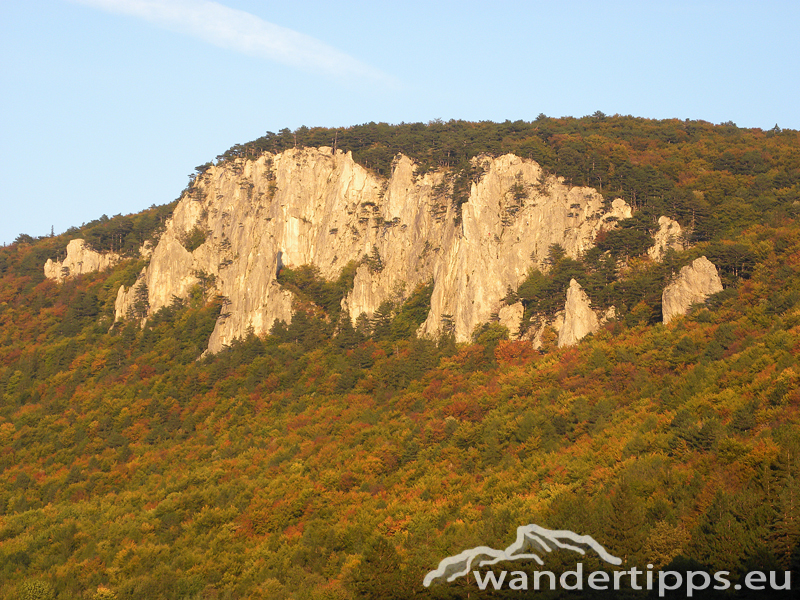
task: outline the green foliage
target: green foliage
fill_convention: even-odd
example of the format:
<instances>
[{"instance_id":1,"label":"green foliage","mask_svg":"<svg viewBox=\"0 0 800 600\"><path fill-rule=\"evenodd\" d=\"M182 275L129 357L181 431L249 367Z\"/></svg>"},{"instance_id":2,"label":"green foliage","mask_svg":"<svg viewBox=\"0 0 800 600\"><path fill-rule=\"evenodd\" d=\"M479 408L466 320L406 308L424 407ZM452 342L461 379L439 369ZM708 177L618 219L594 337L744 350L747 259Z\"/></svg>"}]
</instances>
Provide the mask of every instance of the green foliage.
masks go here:
<instances>
[{"instance_id":1,"label":"green foliage","mask_svg":"<svg viewBox=\"0 0 800 600\"><path fill-rule=\"evenodd\" d=\"M351 584L358 597L367 598L384 598L388 600L397 600L410 597L408 592L404 590L404 573L397 567L400 563L400 558L394 547L382 535L371 539L366 547L358 569L353 574Z\"/></svg>"},{"instance_id":2,"label":"green foliage","mask_svg":"<svg viewBox=\"0 0 800 600\"><path fill-rule=\"evenodd\" d=\"M278 274L278 282L287 289L291 291L300 299L315 305L324 311L334 323L338 323L341 310L341 303L344 298L352 289L358 265L355 261L351 261L343 267L336 281L329 282L323 279L317 267L310 265L303 265L295 269L282 267Z\"/></svg>"},{"instance_id":3,"label":"green foliage","mask_svg":"<svg viewBox=\"0 0 800 600\"><path fill-rule=\"evenodd\" d=\"M70 238L83 238L90 247L99 252L115 252L124 256L134 256L138 254L141 246L148 241L154 244L164 229L166 220L172 213L178 202L176 201L166 205L151 208L134 215L116 215L111 218L104 215L99 219L86 224L79 228L73 228L64 233Z\"/></svg>"},{"instance_id":4,"label":"green foliage","mask_svg":"<svg viewBox=\"0 0 800 600\"><path fill-rule=\"evenodd\" d=\"M390 339L394 340L407 339L415 336L418 328L426 319L430 310L430 303L434 285L432 281L425 285L420 284L413 290L411 294L401 305L390 325Z\"/></svg>"},{"instance_id":5,"label":"green foliage","mask_svg":"<svg viewBox=\"0 0 800 600\"><path fill-rule=\"evenodd\" d=\"M467 366L470 369L485 369L497 366L495 358L495 350L500 342L509 338L509 330L504 326L498 323L493 322L484 324L476 328L472 335L473 342L483 349L482 356L476 355L473 359Z\"/></svg>"},{"instance_id":6,"label":"green foliage","mask_svg":"<svg viewBox=\"0 0 800 600\"><path fill-rule=\"evenodd\" d=\"M533 314L540 314L552 318L558 310L563 309L566 296L566 292L572 278L585 285L587 284L587 271L585 266L580 262L566 256L564 249L557 245L550 250L547 262L551 265L546 275L533 266L529 271L528 275L518 288L515 294L523 304L525 308L523 323L527 323Z\"/></svg>"},{"instance_id":7,"label":"green foliage","mask_svg":"<svg viewBox=\"0 0 800 600\"><path fill-rule=\"evenodd\" d=\"M17 236L14 241L14 244L30 244L35 241L33 237L27 234L22 233Z\"/></svg>"},{"instance_id":8,"label":"green foliage","mask_svg":"<svg viewBox=\"0 0 800 600\"><path fill-rule=\"evenodd\" d=\"M205 243L208 233L205 228L199 225L196 225L181 238L181 243L187 251L192 252Z\"/></svg>"},{"instance_id":9,"label":"green foliage","mask_svg":"<svg viewBox=\"0 0 800 600\"><path fill-rule=\"evenodd\" d=\"M111 589L100 586L92 598L92 600L117 600L117 596Z\"/></svg>"},{"instance_id":10,"label":"green foliage","mask_svg":"<svg viewBox=\"0 0 800 600\"><path fill-rule=\"evenodd\" d=\"M655 243L649 230L654 227L653 222L648 222L648 216L645 211L639 211L631 218L619 221L617 227L603 233L596 243L599 252L608 253L617 260L630 258L644 254Z\"/></svg>"},{"instance_id":11,"label":"green foliage","mask_svg":"<svg viewBox=\"0 0 800 600\"><path fill-rule=\"evenodd\" d=\"M379 273L383 270L384 266L379 251L377 247L373 245L371 252L363 257L362 262L367 265L371 273Z\"/></svg>"},{"instance_id":12,"label":"green foliage","mask_svg":"<svg viewBox=\"0 0 800 600\"><path fill-rule=\"evenodd\" d=\"M53 600L55 597L55 593L51 585L45 581L37 580L30 580L22 583L19 587L18 598L21 600Z\"/></svg>"}]
</instances>

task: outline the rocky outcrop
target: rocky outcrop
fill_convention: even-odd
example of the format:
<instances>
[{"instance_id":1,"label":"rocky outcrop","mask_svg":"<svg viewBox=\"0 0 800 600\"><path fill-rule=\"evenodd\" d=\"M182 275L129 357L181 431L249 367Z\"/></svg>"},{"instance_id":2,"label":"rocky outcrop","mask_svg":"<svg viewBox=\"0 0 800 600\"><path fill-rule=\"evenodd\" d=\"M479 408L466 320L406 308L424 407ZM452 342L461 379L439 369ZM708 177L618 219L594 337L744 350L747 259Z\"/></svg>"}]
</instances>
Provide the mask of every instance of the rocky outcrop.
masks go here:
<instances>
[{"instance_id":1,"label":"rocky outcrop","mask_svg":"<svg viewBox=\"0 0 800 600\"><path fill-rule=\"evenodd\" d=\"M544 344L544 335L548 330L555 334L554 340L560 348L574 345L587 335L596 332L607 322L616 318L616 310L613 305L605 311L599 311L591 309L591 301L576 279L571 279L570 284L566 291L566 299L564 309L556 313L551 319L541 315L533 315L526 329L519 339L530 340L534 348L541 348Z\"/></svg>"},{"instance_id":2,"label":"rocky outcrop","mask_svg":"<svg viewBox=\"0 0 800 600\"><path fill-rule=\"evenodd\" d=\"M529 340L535 349L539 349L543 347L545 341L544 336L550 327L555 333L555 338L557 341L557 335L563 323L563 313L559 312L556 316L556 320L552 323L545 320L537 320L531 324L521 339Z\"/></svg>"},{"instance_id":3,"label":"rocky outcrop","mask_svg":"<svg viewBox=\"0 0 800 600\"><path fill-rule=\"evenodd\" d=\"M507 328L512 339L517 338L523 318L524 308L522 302L516 302L515 304L504 306L498 311L498 319L499 323Z\"/></svg>"},{"instance_id":4,"label":"rocky outcrop","mask_svg":"<svg viewBox=\"0 0 800 600\"><path fill-rule=\"evenodd\" d=\"M691 305L695 303L704 302L709 295L718 292L723 289L720 277L714 264L704 256L695 260L690 264L681 269L677 278L665 288L662 294L662 307L663 323L668 323L675 318L687 313Z\"/></svg>"},{"instance_id":5,"label":"rocky outcrop","mask_svg":"<svg viewBox=\"0 0 800 600\"><path fill-rule=\"evenodd\" d=\"M545 335L552 335L552 343L557 344L560 332L564 326L565 318L564 310L560 310L550 319L542 315L536 315L532 316L526 330L518 339L527 340L531 342L533 348L538 349L542 348L545 344L546 340Z\"/></svg>"},{"instance_id":6,"label":"rocky outcrop","mask_svg":"<svg viewBox=\"0 0 800 600\"><path fill-rule=\"evenodd\" d=\"M101 271L109 268L116 264L120 259L119 255L112 253L103 253L97 252L88 247L83 239L73 239L68 243L64 260L55 262L48 258L44 266L44 276L61 283L67 278L87 273Z\"/></svg>"},{"instance_id":7,"label":"rocky outcrop","mask_svg":"<svg viewBox=\"0 0 800 600\"><path fill-rule=\"evenodd\" d=\"M418 283L434 282L430 313L420 329L422 335L435 335L446 325L460 342L469 339L473 329L499 311L509 286L516 288L532 264L542 268L550 246L558 243L574 258L592 246L598 232L631 215L630 207L619 198L606 210L601 196L593 189L566 186L560 178L546 177L535 162L510 155L495 158L477 157L473 166L483 174L472 181L468 200L459 207L451 201L452 175L445 170L416 175L413 160L398 154L389 180L379 178L353 161L351 154L326 148L293 150L211 167L198 178L176 208L137 285L146 285L150 313L169 304L174 296L185 297L200 280L227 300L208 345L213 353L251 329L258 334L268 331L276 319L291 320L292 298L275 280L281 266L317 265L323 278L334 279L348 261L359 261L353 289L342 304L354 321L362 312L369 316L387 299L404 289L408 294ZM117 318L124 318L135 293L137 286L119 292Z\"/></svg>"},{"instance_id":8,"label":"rocky outcrop","mask_svg":"<svg viewBox=\"0 0 800 600\"><path fill-rule=\"evenodd\" d=\"M585 336L598 330L600 326L599 319L591 307L591 302L585 292L576 280L572 279L568 288L564 312L564 322L559 331L558 346L561 347L574 345Z\"/></svg>"},{"instance_id":9,"label":"rocky outcrop","mask_svg":"<svg viewBox=\"0 0 800 600\"><path fill-rule=\"evenodd\" d=\"M655 261L661 261L668 250L672 249L679 251L684 249L683 236L683 230L678 222L665 216L661 216L658 221L659 229L654 235L654 244L647 252L649 257Z\"/></svg>"}]
</instances>

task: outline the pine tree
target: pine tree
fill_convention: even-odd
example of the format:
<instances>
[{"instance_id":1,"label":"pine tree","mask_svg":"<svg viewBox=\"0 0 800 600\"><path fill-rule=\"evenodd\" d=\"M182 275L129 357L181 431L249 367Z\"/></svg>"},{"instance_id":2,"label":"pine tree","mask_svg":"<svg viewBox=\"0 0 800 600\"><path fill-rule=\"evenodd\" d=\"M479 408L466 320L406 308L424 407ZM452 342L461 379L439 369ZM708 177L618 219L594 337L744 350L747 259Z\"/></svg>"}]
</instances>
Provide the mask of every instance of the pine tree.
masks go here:
<instances>
[{"instance_id":1,"label":"pine tree","mask_svg":"<svg viewBox=\"0 0 800 600\"><path fill-rule=\"evenodd\" d=\"M146 282L142 281L135 287L134 300L131 306L129 306L127 316L129 320L144 319L148 315L150 307L149 302L149 291Z\"/></svg>"},{"instance_id":2,"label":"pine tree","mask_svg":"<svg viewBox=\"0 0 800 600\"><path fill-rule=\"evenodd\" d=\"M608 543L607 549L623 560L623 565L632 565L642 563L638 559L647 536L645 516L642 502L634 493L627 481L623 480L619 485L611 500L611 512L608 529L605 538Z\"/></svg>"},{"instance_id":3,"label":"pine tree","mask_svg":"<svg viewBox=\"0 0 800 600\"><path fill-rule=\"evenodd\" d=\"M790 452L786 451L779 456L775 463L777 474L780 482L772 500L774 512L774 520L770 528L769 539L771 543L771 549L784 568L790 568L793 553L800 543L800 494L798 494L798 481L793 472L793 458Z\"/></svg>"}]
</instances>

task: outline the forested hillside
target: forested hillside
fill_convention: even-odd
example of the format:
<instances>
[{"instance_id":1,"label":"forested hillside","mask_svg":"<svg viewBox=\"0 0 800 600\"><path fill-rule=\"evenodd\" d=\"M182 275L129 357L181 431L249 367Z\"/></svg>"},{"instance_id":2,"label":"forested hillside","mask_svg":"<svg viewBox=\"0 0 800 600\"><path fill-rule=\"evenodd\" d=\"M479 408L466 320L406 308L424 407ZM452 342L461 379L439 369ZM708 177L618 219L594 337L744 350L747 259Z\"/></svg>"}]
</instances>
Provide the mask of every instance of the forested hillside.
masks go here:
<instances>
[{"instance_id":1,"label":"forested hillside","mask_svg":"<svg viewBox=\"0 0 800 600\"><path fill-rule=\"evenodd\" d=\"M617 306L619 317L571 348L557 349L552 331L538 351L494 322L477 329L472 344L455 344L452 338L418 339L413 334L428 312L431 286L419 286L404 304L387 302L372 318L349 323L338 304L352 282L352 264L334 281L323 281L312 267L281 270L279 283L295 294L294 317L262 338L251 335L215 356L199 358L224 304L198 284L188 301L177 300L144 323L112 323L118 286L132 284L144 263L136 249L157 235L174 204L127 216L107 217L57 236L35 239L23 234L0 257L0 598L307 599L518 597L519 592L479 592L472 579L424 588L422 578L445 557L482 544L502 549L513 541L517 525L529 523L591 535L629 566L733 572L733 580L752 570L791 570L800 583L800 141L799 132L749 130L694 121L655 121L598 114L588 117L497 124L457 122L285 130L233 148L216 158L221 162L302 145L336 146L385 177L398 151L417 159L421 169L450 168L452 203L465 202L474 156L515 152L575 184L596 187L609 200L623 196L637 211L600 239L596 248L574 260L553 247L546 273L534 269L508 296L522 301L527 315L553 313L563 302L566 284L576 277L599 306ZM719 267L725 289L668 326L661 324L661 292L680 266L703 254ZM56 283L43 277L42 265L75 237L129 257L113 269ZM645 255L661 214L677 219L688 233L689 248L655 263ZM573 557L549 557L550 569L575 567Z\"/></svg>"}]
</instances>

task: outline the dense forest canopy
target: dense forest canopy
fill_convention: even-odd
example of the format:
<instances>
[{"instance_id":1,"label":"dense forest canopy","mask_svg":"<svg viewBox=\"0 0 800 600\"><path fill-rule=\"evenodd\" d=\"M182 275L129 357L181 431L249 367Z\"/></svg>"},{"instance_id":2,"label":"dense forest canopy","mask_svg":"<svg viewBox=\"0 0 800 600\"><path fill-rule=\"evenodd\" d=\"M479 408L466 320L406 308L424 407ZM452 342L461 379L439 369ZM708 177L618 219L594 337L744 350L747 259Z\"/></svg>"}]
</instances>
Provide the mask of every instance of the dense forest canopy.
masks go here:
<instances>
[{"instance_id":1,"label":"dense forest canopy","mask_svg":"<svg viewBox=\"0 0 800 600\"><path fill-rule=\"evenodd\" d=\"M589 534L630 566L730 572L737 582L750 570L791 570L800 582L800 248L800 141L795 131L763 131L697 122L647 120L597 114L590 117L496 124L458 122L286 130L234 148L217 158L222 162L303 145L325 145L351 151L358 162L386 177L398 151L410 155L424 169L448 168L466 185L472 156L510 152L538 160L549 172L631 202L638 211L582 257L570 258L552 247L548 272L533 271L510 295L529 315L556 310L570 278L578 278L599 306L621 306L620 316L573 348L556 349L552 334L537 351L495 322L476 329L472 344L455 344L451 336L420 340L413 334L429 308L432 286L418 286L405 302L387 302L369 319L343 319L340 301L352 284L353 263L334 281L324 281L311 266L283 270L278 280L297 298L292 323L279 322L265 337L248 336L217 355L199 359L224 304L200 286L144 322L111 324L118 286L132 284L144 263L135 250L157 234L172 205L96 221L61 235L36 239L24 235L0 252L0 597L59 599L304 599L518 597L519 592L481 592L467 579L425 589L421 579L443 558L476 546L507 547L518 525L530 523ZM667 327L660 323L660 291L676 269L701 254L718 264L726 289ZM43 261L58 255L73 236L129 257L112 270L55 283L43 277ZM691 247L655 263L645 255L658 215L676 216L690 232ZM557 553L547 559L550 570L574 569L574 558ZM587 571L605 567L594 557L585 557Z\"/></svg>"}]
</instances>

